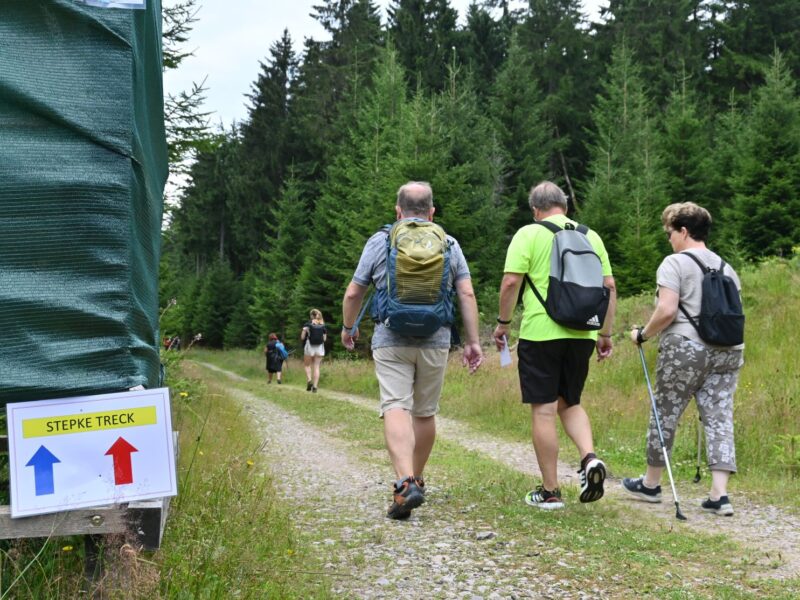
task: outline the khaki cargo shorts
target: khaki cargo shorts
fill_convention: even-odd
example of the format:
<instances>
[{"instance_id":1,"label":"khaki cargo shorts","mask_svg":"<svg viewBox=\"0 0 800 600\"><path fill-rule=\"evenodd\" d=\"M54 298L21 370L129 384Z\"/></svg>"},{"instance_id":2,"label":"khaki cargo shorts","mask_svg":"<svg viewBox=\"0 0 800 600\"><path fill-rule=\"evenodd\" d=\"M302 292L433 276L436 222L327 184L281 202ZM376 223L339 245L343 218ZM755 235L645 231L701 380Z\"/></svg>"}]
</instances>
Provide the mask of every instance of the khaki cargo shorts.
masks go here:
<instances>
[{"instance_id":1,"label":"khaki cargo shorts","mask_svg":"<svg viewBox=\"0 0 800 600\"><path fill-rule=\"evenodd\" d=\"M426 417L435 415L439 409L439 400L444 380L449 352L447 348L384 347L373 350L376 374L380 388L380 417L388 410L399 408L407 410L414 416Z\"/></svg>"}]
</instances>

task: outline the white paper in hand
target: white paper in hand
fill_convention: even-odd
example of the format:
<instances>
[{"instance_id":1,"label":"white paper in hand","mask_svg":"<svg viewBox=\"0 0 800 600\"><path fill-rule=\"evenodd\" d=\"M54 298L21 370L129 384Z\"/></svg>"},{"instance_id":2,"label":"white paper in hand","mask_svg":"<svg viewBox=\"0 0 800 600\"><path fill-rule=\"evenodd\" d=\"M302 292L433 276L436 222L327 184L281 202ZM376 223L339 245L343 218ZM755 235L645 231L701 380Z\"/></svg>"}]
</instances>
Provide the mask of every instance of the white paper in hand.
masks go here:
<instances>
[{"instance_id":1,"label":"white paper in hand","mask_svg":"<svg viewBox=\"0 0 800 600\"><path fill-rule=\"evenodd\" d=\"M505 343L503 347L500 351L500 366L505 367L511 365L512 361L507 338L505 335L503 339Z\"/></svg>"}]
</instances>

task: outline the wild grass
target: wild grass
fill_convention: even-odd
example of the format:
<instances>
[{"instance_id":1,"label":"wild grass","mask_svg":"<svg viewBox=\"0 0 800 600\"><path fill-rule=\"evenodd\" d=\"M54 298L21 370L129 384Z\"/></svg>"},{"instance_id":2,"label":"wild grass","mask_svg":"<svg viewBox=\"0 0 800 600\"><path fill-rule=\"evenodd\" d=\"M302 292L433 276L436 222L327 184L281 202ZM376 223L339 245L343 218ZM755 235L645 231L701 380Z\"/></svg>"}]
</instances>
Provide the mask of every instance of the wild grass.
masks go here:
<instances>
[{"instance_id":1,"label":"wild grass","mask_svg":"<svg viewBox=\"0 0 800 600\"><path fill-rule=\"evenodd\" d=\"M149 598L193 599L264 598L329 598L328 585L323 577L313 574L315 563L295 537L290 518L290 508L278 502L269 469L257 451L261 441L247 419L219 389L210 389L183 375L177 353L165 357L172 400L173 424L180 433L179 494L172 502L161 549L153 554L137 550L135 541L114 535L101 538L105 574L91 585L83 580L84 546L82 536L51 539L25 539L0 542L0 598L67 598L86 597L132 599Z\"/></svg>"},{"instance_id":2,"label":"wild grass","mask_svg":"<svg viewBox=\"0 0 800 600\"><path fill-rule=\"evenodd\" d=\"M795 324L800 323L800 260L775 259L741 270L746 316L745 361L735 399L735 432L739 475L731 480L731 491L756 491L770 495L770 500L797 509L796 496L800 473L800 329ZM593 362L582 400L591 418L597 451L606 459L613 474L635 477L644 470L645 435L651 409L637 348L628 340L627 331L646 320L653 308L653 295L646 294L621 300L616 320L613 357L601 363ZM466 421L478 429L511 440L528 440L530 435L530 411L521 404L516 367L500 368L498 354L484 337L487 361L472 377L461 367L458 352L452 355L441 402L441 414ZM325 360L319 386L377 397L377 386L370 360ZM672 457L676 478L691 479L696 471L698 415L692 402L681 422ZM220 353L198 352L198 356L247 376L264 369L255 352L237 351ZM305 381L300 361L290 361L286 382L302 385ZM654 380L657 343L656 339L644 346L650 375ZM573 448L564 437L562 459L577 462ZM706 483L709 477L703 447L701 464Z\"/></svg>"}]
</instances>

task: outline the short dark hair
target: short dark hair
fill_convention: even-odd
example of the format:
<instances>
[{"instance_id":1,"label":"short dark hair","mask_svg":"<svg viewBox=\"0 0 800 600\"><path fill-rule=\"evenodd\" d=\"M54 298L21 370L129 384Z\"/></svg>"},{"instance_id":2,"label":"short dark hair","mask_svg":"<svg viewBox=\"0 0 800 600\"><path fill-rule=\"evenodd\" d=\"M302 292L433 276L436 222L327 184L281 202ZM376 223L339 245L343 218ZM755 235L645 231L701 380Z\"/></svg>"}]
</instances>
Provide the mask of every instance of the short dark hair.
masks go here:
<instances>
[{"instance_id":1,"label":"short dark hair","mask_svg":"<svg viewBox=\"0 0 800 600\"><path fill-rule=\"evenodd\" d=\"M397 197L397 205L400 209L403 215L412 216L427 216L429 211L433 208L433 195L431 186L428 182L414 181L410 181L398 188Z\"/></svg>"},{"instance_id":2,"label":"short dark hair","mask_svg":"<svg viewBox=\"0 0 800 600\"><path fill-rule=\"evenodd\" d=\"M712 218L708 210L692 202L685 202L671 204L665 208L662 214L662 223L665 229L679 230L684 227L686 228L690 237L695 240L705 242L707 241L712 222Z\"/></svg>"}]
</instances>

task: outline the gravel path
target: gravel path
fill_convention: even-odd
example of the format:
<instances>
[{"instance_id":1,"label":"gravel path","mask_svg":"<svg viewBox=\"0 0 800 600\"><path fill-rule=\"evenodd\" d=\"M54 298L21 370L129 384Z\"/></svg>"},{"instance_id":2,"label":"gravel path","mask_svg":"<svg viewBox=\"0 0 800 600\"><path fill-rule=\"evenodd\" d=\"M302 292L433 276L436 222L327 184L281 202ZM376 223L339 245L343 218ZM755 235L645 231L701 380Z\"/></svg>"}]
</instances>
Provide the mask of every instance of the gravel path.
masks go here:
<instances>
[{"instance_id":1,"label":"gravel path","mask_svg":"<svg viewBox=\"0 0 800 600\"><path fill-rule=\"evenodd\" d=\"M335 591L347 597L380 598L394 596L412 581L430 581L432 586L427 595L411 593L411 597L464 598L490 598L605 597L600 588L584 594L538 570L520 568L520 540L496 540L488 526L475 521L468 515L452 515L441 507L425 511L424 527L415 512L407 525L383 518L388 499L389 469L354 460L352 451L345 444L258 397L236 389L230 392L247 406L266 436L265 449L288 498L327 498L326 502L294 515L299 524L313 531L320 521L335 521L341 538L314 542L331 546L331 561L325 568L343 576L335 579ZM728 519L703 512L698 506L705 496L708 481L697 485L679 481L678 491L688 522L677 522L668 485L664 487L664 503L655 505L626 500L618 478L608 477L605 495L668 529L678 527L705 533L729 535L751 551L751 560L773 579L795 578L800 571L800 519L776 507L758 504L739 496L733 498L736 515ZM437 417L438 435L530 476L539 476L531 444L503 441L480 433L453 419ZM321 389L320 395L377 411L377 400ZM566 484L578 484L574 466L559 464L559 479ZM197 363L241 382L247 379L207 363ZM413 527L414 544L407 544L408 526ZM346 474L348 486L340 486L339 475ZM284 385L283 389L301 390L296 386Z\"/></svg>"}]
</instances>

